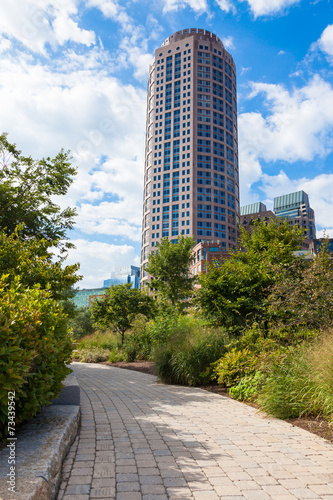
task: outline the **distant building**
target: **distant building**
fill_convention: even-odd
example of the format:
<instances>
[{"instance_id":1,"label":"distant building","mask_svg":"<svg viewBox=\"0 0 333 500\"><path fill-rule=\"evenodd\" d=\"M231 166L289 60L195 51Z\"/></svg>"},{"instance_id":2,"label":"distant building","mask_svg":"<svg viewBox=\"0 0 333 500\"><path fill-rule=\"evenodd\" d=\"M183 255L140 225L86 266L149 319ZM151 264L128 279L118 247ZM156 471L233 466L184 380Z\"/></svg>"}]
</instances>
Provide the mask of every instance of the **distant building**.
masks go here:
<instances>
[{"instance_id":1,"label":"distant building","mask_svg":"<svg viewBox=\"0 0 333 500\"><path fill-rule=\"evenodd\" d=\"M197 275L201 273L205 273L209 267L216 267L220 266L222 261L228 258L229 252L225 250L224 246L220 240L202 240L194 246L192 251L193 259L192 263L189 269L190 274Z\"/></svg>"},{"instance_id":2,"label":"distant building","mask_svg":"<svg viewBox=\"0 0 333 500\"><path fill-rule=\"evenodd\" d=\"M303 191L296 192L284 195L274 198L274 212L277 217L289 220L289 224L298 226L301 230L302 228L308 239L312 240L316 239L315 217L313 209L310 207L308 194Z\"/></svg>"},{"instance_id":3,"label":"distant building","mask_svg":"<svg viewBox=\"0 0 333 500\"><path fill-rule=\"evenodd\" d=\"M102 288L85 289L79 290L77 291L73 299L74 305L80 308L83 307L90 307L94 300L99 297L104 296L107 290L107 286Z\"/></svg>"},{"instance_id":4,"label":"distant building","mask_svg":"<svg viewBox=\"0 0 333 500\"><path fill-rule=\"evenodd\" d=\"M115 285L128 283L132 283L132 287L138 289L140 284L140 267L135 266L131 265L126 267L116 269L111 272L111 278L106 280L105 279L103 284L105 288L110 288L110 286Z\"/></svg>"}]
</instances>

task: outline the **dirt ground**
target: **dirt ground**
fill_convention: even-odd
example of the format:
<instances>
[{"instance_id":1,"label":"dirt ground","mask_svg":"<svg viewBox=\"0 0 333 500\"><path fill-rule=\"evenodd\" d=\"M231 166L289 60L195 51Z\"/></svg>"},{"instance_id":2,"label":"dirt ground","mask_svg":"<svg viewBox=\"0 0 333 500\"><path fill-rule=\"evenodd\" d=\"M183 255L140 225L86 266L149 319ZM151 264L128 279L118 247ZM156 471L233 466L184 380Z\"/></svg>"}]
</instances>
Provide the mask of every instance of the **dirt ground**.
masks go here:
<instances>
[{"instance_id":1,"label":"dirt ground","mask_svg":"<svg viewBox=\"0 0 333 500\"><path fill-rule=\"evenodd\" d=\"M293 425L304 429L323 438L332 443L333 443L333 425L322 419L318 418L305 417L307 418L290 419L286 420ZM135 362L125 362L111 363L105 362L104 364L121 368L135 370L150 374L154 374L153 366L154 366L153 362L145 361L137 361ZM230 397L226 389L216 385L207 385L205 386L201 386L200 388L208 391L223 395L223 396Z\"/></svg>"}]
</instances>

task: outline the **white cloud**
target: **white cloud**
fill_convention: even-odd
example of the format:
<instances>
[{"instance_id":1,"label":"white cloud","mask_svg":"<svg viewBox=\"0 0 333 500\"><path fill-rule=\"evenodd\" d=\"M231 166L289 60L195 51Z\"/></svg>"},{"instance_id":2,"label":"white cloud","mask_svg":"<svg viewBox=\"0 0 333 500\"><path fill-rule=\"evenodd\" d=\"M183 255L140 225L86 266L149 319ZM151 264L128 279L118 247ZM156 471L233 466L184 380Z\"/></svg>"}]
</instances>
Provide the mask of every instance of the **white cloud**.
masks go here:
<instances>
[{"instance_id":1,"label":"white cloud","mask_svg":"<svg viewBox=\"0 0 333 500\"><path fill-rule=\"evenodd\" d=\"M175 11L189 7L196 12L202 12L206 11L208 7L207 5L207 1L205 0L164 0L164 6L163 11L164 13L172 11Z\"/></svg>"},{"instance_id":2,"label":"white cloud","mask_svg":"<svg viewBox=\"0 0 333 500\"><path fill-rule=\"evenodd\" d=\"M326 53L328 57L331 61L333 64L333 24L331 24L326 27L318 41L319 48L324 52Z\"/></svg>"},{"instance_id":3,"label":"white cloud","mask_svg":"<svg viewBox=\"0 0 333 500\"><path fill-rule=\"evenodd\" d=\"M75 19L78 12L77 4L79 0L26 0L23 2L19 0L3 0L0 5L0 33L7 35L10 39L15 39L34 52L46 55L46 45L49 44L53 47L63 44L70 41L89 46L95 43L95 35L93 31L84 30L79 27Z\"/></svg>"},{"instance_id":4,"label":"white cloud","mask_svg":"<svg viewBox=\"0 0 333 500\"><path fill-rule=\"evenodd\" d=\"M239 119L240 184L242 205L252 202L251 186L262 179L262 171L260 160L268 162L285 161L292 163L299 160L311 161L317 156L326 156L333 148L332 134L333 126L333 90L331 85L316 75L312 80L303 87L289 91L281 85L274 85L259 83L252 83L252 96L262 95L267 109L266 115L256 112L240 114ZM283 192L294 191L299 188L284 175L274 177L274 184L277 194ZM308 181L305 191L309 192L312 182ZM320 214L318 219L323 223L324 219ZM271 196L266 185L267 197Z\"/></svg>"},{"instance_id":5,"label":"white cloud","mask_svg":"<svg viewBox=\"0 0 333 500\"><path fill-rule=\"evenodd\" d=\"M228 13L229 12L236 13L236 9L231 0L215 0L217 4L220 8L223 11Z\"/></svg>"},{"instance_id":6,"label":"white cloud","mask_svg":"<svg viewBox=\"0 0 333 500\"><path fill-rule=\"evenodd\" d=\"M85 200L85 214L89 214L86 224L79 218L80 228L90 233L94 230L100 233L105 229L106 234L131 238L136 242L141 222L141 215L145 133L146 92L129 85L121 85L119 81L106 74L103 62L87 54L92 67L85 67L85 60L75 61L75 71L67 72L59 69L55 60L55 67L32 64L28 56L3 57L0 69L0 97L2 104L0 120L2 130L9 132L9 140L18 144L25 154L35 157L54 155L63 147L72 151L74 164L78 165L78 174L66 197L60 202L62 206L73 205ZM110 198L116 201L106 207L103 217L98 204ZM64 69L72 68L73 62L64 55L62 62ZM111 221L121 218L122 224L117 224ZM84 213L81 206L80 214Z\"/></svg>"},{"instance_id":7,"label":"white cloud","mask_svg":"<svg viewBox=\"0 0 333 500\"><path fill-rule=\"evenodd\" d=\"M279 14L289 7L300 2L300 0L242 0L247 1L251 9L251 10L255 17L264 16L268 15Z\"/></svg>"},{"instance_id":8,"label":"white cloud","mask_svg":"<svg viewBox=\"0 0 333 500\"><path fill-rule=\"evenodd\" d=\"M287 53L283 50L280 50L278 53L278 55L284 55Z\"/></svg>"},{"instance_id":9,"label":"white cloud","mask_svg":"<svg viewBox=\"0 0 333 500\"><path fill-rule=\"evenodd\" d=\"M235 48L234 41L232 36L228 36L223 38L222 39L223 44L227 50L230 50Z\"/></svg>"},{"instance_id":10,"label":"white cloud","mask_svg":"<svg viewBox=\"0 0 333 500\"><path fill-rule=\"evenodd\" d=\"M66 261L67 265L73 264L80 261L80 267L79 274L84 276L83 280L77 283L78 288L98 288L103 286L103 280L110 278L110 271L115 267L121 267L131 265L140 265L140 258L136 253L134 247L127 245L116 245L104 243L96 241L90 242L83 239L72 240L76 248L71 250L69 256Z\"/></svg>"}]
</instances>

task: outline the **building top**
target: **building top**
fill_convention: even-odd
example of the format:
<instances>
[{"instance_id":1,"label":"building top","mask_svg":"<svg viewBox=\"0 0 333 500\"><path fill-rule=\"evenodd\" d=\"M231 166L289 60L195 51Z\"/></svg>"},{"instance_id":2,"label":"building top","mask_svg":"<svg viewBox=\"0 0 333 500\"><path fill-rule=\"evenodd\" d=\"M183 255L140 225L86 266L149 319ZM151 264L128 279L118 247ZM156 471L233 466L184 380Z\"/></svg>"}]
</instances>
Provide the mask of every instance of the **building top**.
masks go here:
<instances>
[{"instance_id":1,"label":"building top","mask_svg":"<svg viewBox=\"0 0 333 500\"><path fill-rule=\"evenodd\" d=\"M258 202L240 207L240 216L254 214L262 212L267 211L266 205L261 202Z\"/></svg>"},{"instance_id":2,"label":"building top","mask_svg":"<svg viewBox=\"0 0 333 500\"><path fill-rule=\"evenodd\" d=\"M274 212L279 211L284 209L288 209L299 208L303 204L309 206L309 201L307 193L303 191L296 192L280 196L274 198Z\"/></svg>"},{"instance_id":3,"label":"building top","mask_svg":"<svg viewBox=\"0 0 333 500\"><path fill-rule=\"evenodd\" d=\"M223 48L224 48L223 44L219 37L209 31L202 29L190 28L192 29L185 29L178 31L170 36L163 42L162 47L176 42L195 35L199 36L201 40L212 41L219 44Z\"/></svg>"}]
</instances>

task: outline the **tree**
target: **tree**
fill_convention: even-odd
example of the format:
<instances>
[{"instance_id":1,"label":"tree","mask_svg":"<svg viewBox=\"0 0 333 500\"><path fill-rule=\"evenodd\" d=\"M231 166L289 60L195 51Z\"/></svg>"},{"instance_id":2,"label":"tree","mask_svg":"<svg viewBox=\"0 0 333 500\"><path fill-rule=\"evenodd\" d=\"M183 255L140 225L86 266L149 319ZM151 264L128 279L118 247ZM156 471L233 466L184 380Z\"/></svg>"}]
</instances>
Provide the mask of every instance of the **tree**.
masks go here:
<instances>
[{"instance_id":1,"label":"tree","mask_svg":"<svg viewBox=\"0 0 333 500\"><path fill-rule=\"evenodd\" d=\"M268 306L271 317L272 327L277 328L286 327L292 331L300 327L314 329L327 329L333 326L333 261L327 249L328 240L325 241L316 257L311 262L306 262L302 259L298 259L293 265L288 268L284 274L279 276L271 290L268 299Z\"/></svg>"},{"instance_id":2,"label":"tree","mask_svg":"<svg viewBox=\"0 0 333 500\"><path fill-rule=\"evenodd\" d=\"M41 289L48 289L52 295L52 299L65 301L73 295L71 292L73 286L81 277L75 273L79 270L79 264L67 266L63 266L66 257L59 257L57 261L54 260L52 252L50 251L51 243L44 239L39 240L35 239L24 240L19 236L20 230L20 225L18 229L8 236L4 230L0 231L0 278L2 274L6 283L12 283L18 276L22 287L31 288L37 283Z\"/></svg>"},{"instance_id":3,"label":"tree","mask_svg":"<svg viewBox=\"0 0 333 500\"><path fill-rule=\"evenodd\" d=\"M155 289L159 292L162 302L181 309L184 309L188 303L188 299L192 293L195 278L188 275L188 271L191 261L194 242L192 238L180 235L177 243L174 243L166 238L162 238L154 253L149 256L146 270L151 276L151 281L150 285L151 289Z\"/></svg>"},{"instance_id":4,"label":"tree","mask_svg":"<svg viewBox=\"0 0 333 500\"><path fill-rule=\"evenodd\" d=\"M137 315L142 314L148 317L152 317L154 310L154 300L136 288L132 288L132 283L111 286L104 297L95 301L92 307L92 316L95 327L107 328L112 327L115 331L121 335L121 342L123 345L126 331L130 329Z\"/></svg>"},{"instance_id":5,"label":"tree","mask_svg":"<svg viewBox=\"0 0 333 500\"><path fill-rule=\"evenodd\" d=\"M66 194L77 170L70 164L69 152L60 151L55 158L46 157L39 160L34 160L30 157L24 157L14 144L10 144L7 139L7 134L1 134L0 139L1 156L0 161L0 229L4 229L7 234L11 234L19 224L23 224L20 229L20 236L25 239L30 238L44 239L56 245L63 251L73 245L63 241L67 239L66 231L73 228L76 210L68 207L63 210L53 201L55 196Z\"/></svg>"},{"instance_id":6,"label":"tree","mask_svg":"<svg viewBox=\"0 0 333 500\"><path fill-rule=\"evenodd\" d=\"M201 288L198 292L198 303L205 314L216 324L234 329L241 329L249 322L257 321L267 323L267 309L266 300L270 292L270 288L276 281L298 258L293 255L293 251L299 249L303 238L302 231L295 227L289 226L288 221L271 220L267 223L263 222L254 224L252 232L248 233L242 228L239 244L239 249L231 253L230 258L223 262L221 266L212 269L206 274L201 275L200 280Z\"/></svg>"}]
</instances>

